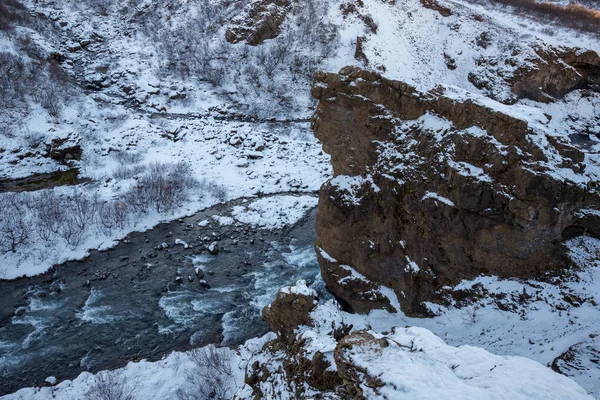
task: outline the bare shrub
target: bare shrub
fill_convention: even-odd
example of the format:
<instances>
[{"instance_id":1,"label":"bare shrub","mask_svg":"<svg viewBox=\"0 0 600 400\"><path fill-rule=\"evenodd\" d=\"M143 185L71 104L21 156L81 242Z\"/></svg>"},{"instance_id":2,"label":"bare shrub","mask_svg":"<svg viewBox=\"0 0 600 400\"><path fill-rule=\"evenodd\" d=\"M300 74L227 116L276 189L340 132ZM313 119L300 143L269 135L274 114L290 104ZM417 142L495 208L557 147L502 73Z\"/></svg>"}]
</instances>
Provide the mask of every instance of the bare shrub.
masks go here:
<instances>
[{"instance_id":1,"label":"bare shrub","mask_svg":"<svg viewBox=\"0 0 600 400\"><path fill-rule=\"evenodd\" d=\"M20 57L14 54L7 52L0 52L0 105L4 108L14 108L23 103L24 99L24 92L20 90L24 80L27 80L30 75L30 66Z\"/></svg>"},{"instance_id":2,"label":"bare shrub","mask_svg":"<svg viewBox=\"0 0 600 400\"><path fill-rule=\"evenodd\" d=\"M145 170L145 166L141 165L133 165L129 166L121 165L114 170L112 175L116 179L122 180L126 179L130 179L137 175L142 174Z\"/></svg>"},{"instance_id":3,"label":"bare shrub","mask_svg":"<svg viewBox=\"0 0 600 400\"><path fill-rule=\"evenodd\" d=\"M123 196L123 200L134 209L140 212L145 213L152 209L159 213L164 212L168 212L181 205L189 198L190 190L199 184L192 175L190 165L184 162L173 164L154 163L150 165L148 172L138 179L138 184L126 192Z\"/></svg>"},{"instance_id":4,"label":"bare shrub","mask_svg":"<svg viewBox=\"0 0 600 400\"><path fill-rule=\"evenodd\" d=\"M140 152L123 151L117 151L111 153L113 156L120 164L125 165L135 164L140 162L144 156Z\"/></svg>"},{"instance_id":5,"label":"bare shrub","mask_svg":"<svg viewBox=\"0 0 600 400\"><path fill-rule=\"evenodd\" d=\"M225 201L227 198L227 191L226 187L215 182L205 179L200 182L199 188L211 194L215 198L220 201Z\"/></svg>"},{"instance_id":6,"label":"bare shrub","mask_svg":"<svg viewBox=\"0 0 600 400\"><path fill-rule=\"evenodd\" d=\"M34 216L36 219L36 227L38 235L43 240L48 241L52 240L58 233L63 222L64 205L62 199L58 196L56 194L54 190L44 190L37 196L34 211Z\"/></svg>"},{"instance_id":7,"label":"bare shrub","mask_svg":"<svg viewBox=\"0 0 600 400\"><path fill-rule=\"evenodd\" d=\"M218 348L212 344L202 348L192 350L190 354L194 367L190 370L186 372L186 382L188 386L181 388L177 391L178 400L222 400L231 399L237 385L233 372L231 351L226 348Z\"/></svg>"},{"instance_id":8,"label":"bare shrub","mask_svg":"<svg viewBox=\"0 0 600 400\"><path fill-rule=\"evenodd\" d=\"M98 228L100 232L107 236L111 236L115 229L122 231L129 225L130 221L131 210L125 202L113 201L111 202L103 203L99 205L98 216Z\"/></svg>"},{"instance_id":9,"label":"bare shrub","mask_svg":"<svg viewBox=\"0 0 600 400\"><path fill-rule=\"evenodd\" d=\"M62 100L61 91L56 84L51 84L44 88L40 88L37 92L33 93L33 97L34 101L40 104L48 113L52 117L57 118L60 116L62 109Z\"/></svg>"},{"instance_id":10,"label":"bare shrub","mask_svg":"<svg viewBox=\"0 0 600 400\"><path fill-rule=\"evenodd\" d=\"M38 132L28 132L23 135L23 138L28 147L29 148L33 149L37 148L41 145L46 141L46 136L44 133Z\"/></svg>"},{"instance_id":11,"label":"bare shrub","mask_svg":"<svg viewBox=\"0 0 600 400\"><path fill-rule=\"evenodd\" d=\"M137 385L128 382L124 376L112 371L105 371L98 373L95 377L95 382L85 394L85 400L136 400L134 393Z\"/></svg>"},{"instance_id":12,"label":"bare shrub","mask_svg":"<svg viewBox=\"0 0 600 400\"><path fill-rule=\"evenodd\" d=\"M6 52L0 52L0 107L16 109L27 107L27 100L29 99L42 106L53 117L59 117L65 100L69 97L72 90L68 75L55 61L48 62L42 59L40 55L33 54L40 49L22 49L37 61L33 62L27 61L18 55ZM25 43L34 42L23 39L22 46L34 46Z\"/></svg>"},{"instance_id":13,"label":"bare shrub","mask_svg":"<svg viewBox=\"0 0 600 400\"><path fill-rule=\"evenodd\" d=\"M0 3L0 31L8 30L14 27L16 24L21 23L26 19L27 13L25 7L19 2L15 0L2 0Z\"/></svg>"},{"instance_id":14,"label":"bare shrub","mask_svg":"<svg viewBox=\"0 0 600 400\"><path fill-rule=\"evenodd\" d=\"M0 196L0 253L16 252L17 248L27 242L31 235L31 225L26 210L30 200L27 194L8 193Z\"/></svg>"}]
</instances>

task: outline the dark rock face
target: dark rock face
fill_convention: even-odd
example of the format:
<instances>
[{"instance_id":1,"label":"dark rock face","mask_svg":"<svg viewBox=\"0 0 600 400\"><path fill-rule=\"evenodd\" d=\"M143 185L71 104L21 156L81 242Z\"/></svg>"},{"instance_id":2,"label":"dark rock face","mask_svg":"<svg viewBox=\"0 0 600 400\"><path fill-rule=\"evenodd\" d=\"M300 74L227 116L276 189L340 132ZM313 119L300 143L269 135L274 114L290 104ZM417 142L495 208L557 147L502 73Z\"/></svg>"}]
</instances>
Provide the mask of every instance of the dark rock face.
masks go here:
<instances>
[{"instance_id":1,"label":"dark rock face","mask_svg":"<svg viewBox=\"0 0 600 400\"><path fill-rule=\"evenodd\" d=\"M318 306L317 292L307 287L305 282L301 280L294 286L280 289L272 303L264 308L262 312L263 317L278 337L264 345L263 349L273 354L277 354L272 358L285 357L281 361L281 368L275 372L268 367L270 360L262 363L257 361L246 370L245 383L252 388L252 399L273 398L272 394L264 393L260 386L272 379L274 374L282 374L290 389L295 386L298 388L296 394L307 385L322 391L331 391L343 382L336 371L331 369L331 363L320 350L309 355L305 346L305 340L301 338L296 329L303 326L310 327L314 325L310 312ZM348 332L341 330L343 335Z\"/></svg>"},{"instance_id":2,"label":"dark rock face","mask_svg":"<svg viewBox=\"0 0 600 400\"><path fill-rule=\"evenodd\" d=\"M584 234L600 237L599 213L588 210L600 210L597 182L583 179L585 152L561 137L552 137L541 131L538 124L490 107L486 100L446 93L441 89L421 94L410 86L355 67L345 67L339 74L316 73L312 94L320 102L312 122L313 130L331 157L335 177L322 186L319 201L316 248L322 274L329 288L343 303L356 312L366 312L374 308L394 308L380 286L390 288L398 297L403 311L415 315L427 314L422 302L439 300L438 289L482 274L521 278L531 278L557 272L570 265L562 241ZM564 179L566 171L577 179Z\"/></svg>"},{"instance_id":3,"label":"dark rock face","mask_svg":"<svg viewBox=\"0 0 600 400\"><path fill-rule=\"evenodd\" d=\"M600 57L593 51L580 52L570 49L538 49L536 52L539 58L533 61L534 67L523 67L517 70L512 85L512 91L520 98L529 98L536 101L549 102L556 98L560 99L573 90L581 88L589 88L596 91L600 91Z\"/></svg>"},{"instance_id":4,"label":"dark rock face","mask_svg":"<svg viewBox=\"0 0 600 400\"><path fill-rule=\"evenodd\" d=\"M525 98L545 103L553 102L557 99L561 99L570 92L577 89L588 89L598 92L600 88L600 56L592 50L583 51L578 49L543 47L538 47L527 57L523 60L520 49L514 49L512 54L506 56L498 55L477 59L477 68L469 74L469 81L476 87L481 90L487 91L489 96L499 101L513 104L516 100ZM508 85L513 95L509 98L497 98L494 88L497 84ZM510 73L503 70L507 66L511 66L515 69ZM481 38L482 44L486 41Z\"/></svg>"},{"instance_id":5,"label":"dark rock face","mask_svg":"<svg viewBox=\"0 0 600 400\"><path fill-rule=\"evenodd\" d=\"M300 281L298 286L290 288L283 288L279 290L273 303L265 307L262 312L263 318L269 325L272 331L276 332L280 338L286 343L291 344L294 340L294 330L299 326L303 325L312 326L312 321L309 314L318 304L316 292L306 287L303 281Z\"/></svg>"},{"instance_id":6,"label":"dark rock face","mask_svg":"<svg viewBox=\"0 0 600 400\"><path fill-rule=\"evenodd\" d=\"M226 32L226 40L231 43L238 43L244 41L250 45L258 45L269 39L275 38L279 35L281 26L285 20L291 5L291 0L256 0L249 4L242 14L236 18Z\"/></svg>"}]
</instances>

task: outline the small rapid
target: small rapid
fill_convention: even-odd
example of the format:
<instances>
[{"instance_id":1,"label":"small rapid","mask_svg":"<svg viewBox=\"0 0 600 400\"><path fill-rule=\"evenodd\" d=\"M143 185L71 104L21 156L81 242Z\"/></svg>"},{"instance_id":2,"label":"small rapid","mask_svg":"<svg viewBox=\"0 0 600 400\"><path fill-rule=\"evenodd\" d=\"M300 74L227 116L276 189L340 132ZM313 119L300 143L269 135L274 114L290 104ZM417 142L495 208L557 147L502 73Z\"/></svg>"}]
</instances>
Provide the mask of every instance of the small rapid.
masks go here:
<instances>
[{"instance_id":1,"label":"small rapid","mask_svg":"<svg viewBox=\"0 0 600 400\"><path fill-rule=\"evenodd\" d=\"M220 225L219 216L227 216L236 202L214 207L187 218L160 225L149 231L131 234L114 248L101 252L94 251L86 260L68 262L41 276L0 282L0 396L27 386L42 385L47 377L54 376L59 380L72 379L83 371L95 371L120 367L128 362L143 359L156 360L175 350L185 350L210 343L232 346L268 332L268 328L261 316L261 309L271 302L278 289L302 279L312 282L318 279L319 270L313 247L316 211L312 209L295 225L275 230L261 230L239 222ZM209 254L206 236L219 245L219 254ZM190 244L189 249L177 244L177 239Z\"/></svg>"}]
</instances>

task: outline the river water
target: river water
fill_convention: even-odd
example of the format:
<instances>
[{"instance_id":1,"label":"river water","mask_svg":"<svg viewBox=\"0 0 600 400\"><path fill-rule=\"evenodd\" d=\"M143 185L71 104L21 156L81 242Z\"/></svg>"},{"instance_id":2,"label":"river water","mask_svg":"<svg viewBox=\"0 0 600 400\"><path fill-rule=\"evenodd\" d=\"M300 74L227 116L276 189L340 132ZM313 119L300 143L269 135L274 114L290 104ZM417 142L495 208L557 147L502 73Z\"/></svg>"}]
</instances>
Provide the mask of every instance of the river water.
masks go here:
<instances>
[{"instance_id":1,"label":"river water","mask_svg":"<svg viewBox=\"0 0 600 400\"><path fill-rule=\"evenodd\" d=\"M184 350L210 343L234 345L267 332L268 328L260 316L261 309L272 301L277 290L300 279L314 282L318 275L318 266L313 248L316 210L312 210L294 226L272 231L260 230L237 222L222 226L213 216L227 216L236 202L214 207L190 217L160 225L149 231L131 234L115 248L102 252L95 251L85 260L64 263L43 275L11 281L0 281L0 395L13 392L24 386L42 385L47 377L54 376L59 380L72 379L82 372L116 368L130 361L142 359L156 360L174 350ZM205 247L216 240L220 251L214 256ZM191 247L175 244L176 238L186 242ZM211 221L207 226L199 226L199 221Z\"/></svg>"}]
</instances>

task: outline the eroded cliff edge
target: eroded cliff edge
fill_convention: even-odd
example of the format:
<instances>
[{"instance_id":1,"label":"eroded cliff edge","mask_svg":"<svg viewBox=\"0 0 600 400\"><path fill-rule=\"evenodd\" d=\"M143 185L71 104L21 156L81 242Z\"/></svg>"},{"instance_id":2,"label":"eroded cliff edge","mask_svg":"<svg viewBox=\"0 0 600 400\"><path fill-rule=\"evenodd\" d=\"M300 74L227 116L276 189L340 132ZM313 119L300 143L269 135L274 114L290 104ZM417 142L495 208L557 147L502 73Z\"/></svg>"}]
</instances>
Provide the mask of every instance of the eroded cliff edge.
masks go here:
<instances>
[{"instance_id":1,"label":"eroded cliff edge","mask_svg":"<svg viewBox=\"0 0 600 400\"><path fill-rule=\"evenodd\" d=\"M367 312L374 308L394 309L393 290L404 313L421 316L428 312L423 302L441 301L443 288L482 274L526 279L552 276L571 266L563 241L582 235L600 237L599 163L596 152L582 142L599 133L594 131L560 131L559 116L549 115L538 108L521 104L509 106L451 87L439 87L427 93L420 93L408 85L356 67L346 67L338 73L316 73L312 93L320 103L312 121L313 130L331 157L335 177L322 186L319 199L316 248L322 274L330 290L354 312Z\"/></svg>"}]
</instances>

